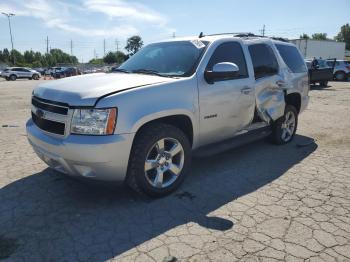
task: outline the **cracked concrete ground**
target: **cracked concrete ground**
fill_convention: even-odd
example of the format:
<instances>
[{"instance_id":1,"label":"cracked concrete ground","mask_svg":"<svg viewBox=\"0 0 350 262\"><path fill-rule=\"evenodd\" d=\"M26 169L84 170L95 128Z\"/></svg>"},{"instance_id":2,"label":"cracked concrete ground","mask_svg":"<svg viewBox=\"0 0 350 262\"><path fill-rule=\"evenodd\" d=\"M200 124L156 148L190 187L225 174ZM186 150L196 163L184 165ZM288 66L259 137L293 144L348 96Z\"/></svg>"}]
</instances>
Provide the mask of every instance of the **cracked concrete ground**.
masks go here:
<instances>
[{"instance_id":1,"label":"cracked concrete ground","mask_svg":"<svg viewBox=\"0 0 350 262\"><path fill-rule=\"evenodd\" d=\"M300 118L298 133L294 142L284 146L275 146L261 141L214 156L194 160L192 172L178 192L163 199L153 200L141 199L129 190L122 187L96 185L70 179L50 170L36 156L27 142L25 132L25 122L29 115L31 89L39 82L26 81L7 82L0 80L0 249L6 239L15 240L16 250L5 261L158 261L177 259L181 261L350 261L350 83L330 83L331 87L310 91L311 101L309 107ZM311 138L315 138L315 143L305 144Z\"/></svg>"}]
</instances>

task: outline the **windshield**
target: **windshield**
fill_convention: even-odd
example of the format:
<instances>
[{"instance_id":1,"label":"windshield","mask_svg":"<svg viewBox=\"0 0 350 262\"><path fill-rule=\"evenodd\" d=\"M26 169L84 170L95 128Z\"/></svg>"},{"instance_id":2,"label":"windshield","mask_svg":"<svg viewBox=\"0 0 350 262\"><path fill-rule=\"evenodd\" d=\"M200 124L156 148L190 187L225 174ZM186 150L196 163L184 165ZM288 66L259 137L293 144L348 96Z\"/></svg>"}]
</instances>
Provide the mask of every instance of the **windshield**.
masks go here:
<instances>
[{"instance_id":1,"label":"windshield","mask_svg":"<svg viewBox=\"0 0 350 262\"><path fill-rule=\"evenodd\" d=\"M120 66L118 69L130 72L157 74L165 76L188 76L192 74L200 58L203 53L208 42L204 42L197 40L193 41L179 41L151 44L143 48Z\"/></svg>"}]
</instances>

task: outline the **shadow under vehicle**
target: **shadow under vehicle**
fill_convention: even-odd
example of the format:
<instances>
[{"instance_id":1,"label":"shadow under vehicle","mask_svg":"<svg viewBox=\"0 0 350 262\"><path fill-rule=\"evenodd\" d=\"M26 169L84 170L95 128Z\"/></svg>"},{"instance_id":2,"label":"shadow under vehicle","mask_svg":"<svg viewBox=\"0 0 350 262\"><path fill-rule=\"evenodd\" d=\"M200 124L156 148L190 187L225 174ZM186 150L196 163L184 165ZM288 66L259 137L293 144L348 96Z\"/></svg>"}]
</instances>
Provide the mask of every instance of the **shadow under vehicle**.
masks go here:
<instances>
[{"instance_id":1,"label":"shadow under vehicle","mask_svg":"<svg viewBox=\"0 0 350 262\"><path fill-rule=\"evenodd\" d=\"M159 237L165 233L172 235L177 228L186 225L191 234L199 227L213 234L230 230L232 238L241 236L235 229L237 219L234 211L217 212L227 205L233 208L237 199L260 189L282 176L291 175L286 172L305 159L317 149L317 145L313 143L300 147L306 141L310 141L308 137L296 135L294 140L283 148L261 141L209 157L195 158L191 172L181 191L175 194L155 200L144 199L125 187L116 187L112 185L98 185L94 183L82 183L49 169L24 177L5 186L0 189L0 236L16 242L17 248L9 258L13 261L92 261L101 262L113 258L142 245L151 240L154 244L160 242Z\"/></svg>"}]
</instances>

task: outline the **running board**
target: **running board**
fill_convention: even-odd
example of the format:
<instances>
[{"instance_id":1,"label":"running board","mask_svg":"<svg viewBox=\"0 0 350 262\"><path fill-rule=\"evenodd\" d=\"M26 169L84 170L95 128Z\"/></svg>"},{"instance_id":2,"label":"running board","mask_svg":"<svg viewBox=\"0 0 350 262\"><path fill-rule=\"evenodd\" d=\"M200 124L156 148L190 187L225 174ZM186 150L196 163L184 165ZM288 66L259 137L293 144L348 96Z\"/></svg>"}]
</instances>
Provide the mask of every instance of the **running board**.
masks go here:
<instances>
[{"instance_id":1,"label":"running board","mask_svg":"<svg viewBox=\"0 0 350 262\"><path fill-rule=\"evenodd\" d=\"M211 144L203 146L198 148L193 151L193 155L197 157L205 157L223 152L231 149L236 148L249 143L265 138L271 134L272 132L271 126L266 126L261 128L256 129L246 132L237 135L232 138L216 143Z\"/></svg>"}]
</instances>

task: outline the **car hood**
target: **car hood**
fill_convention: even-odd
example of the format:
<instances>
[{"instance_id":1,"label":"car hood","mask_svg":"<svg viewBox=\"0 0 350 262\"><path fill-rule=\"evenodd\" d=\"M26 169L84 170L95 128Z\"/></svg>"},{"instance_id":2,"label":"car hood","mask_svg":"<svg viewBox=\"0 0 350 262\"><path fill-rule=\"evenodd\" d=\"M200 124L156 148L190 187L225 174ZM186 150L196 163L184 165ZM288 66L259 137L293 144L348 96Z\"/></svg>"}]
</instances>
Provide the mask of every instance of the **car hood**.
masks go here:
<instances>
[{"instance_id":1,"label":"car hood","mask_svg":"<svg viewBox=\"0 0 350 262\"><path fill-rule=\"evenodd\" d=\"M176 81L176 79L150 75L138 74L114 73L96 73L87 75L66 78L59 80L54 80L43 83L34 89L33 95L40 98L59 102L66 103L71 106L94 106L98 98L114 93L133 88L162 83Z\"/></svg>"}]
</instances>

